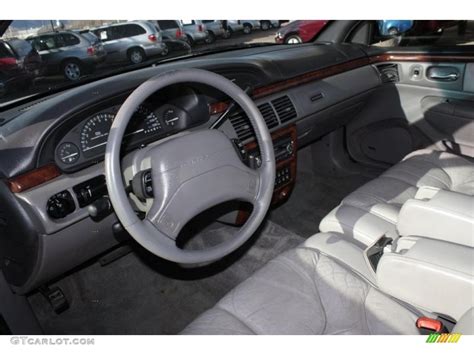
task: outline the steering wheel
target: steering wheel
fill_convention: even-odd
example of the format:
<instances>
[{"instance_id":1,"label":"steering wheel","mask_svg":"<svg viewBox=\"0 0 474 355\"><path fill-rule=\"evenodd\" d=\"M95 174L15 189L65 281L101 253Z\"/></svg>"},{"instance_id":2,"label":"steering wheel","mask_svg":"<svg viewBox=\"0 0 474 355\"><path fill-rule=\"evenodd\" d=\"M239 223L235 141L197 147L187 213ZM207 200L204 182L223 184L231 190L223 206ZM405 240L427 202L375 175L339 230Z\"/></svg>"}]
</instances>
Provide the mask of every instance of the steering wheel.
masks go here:
<instances>
[{"instance_id":1,"label":"steering wheel","mask_svg":"<svg viewBox=\"0 0 474 355\"><path fill-rule=\"evenodd\" d=\"M105 159L105 172L110 201L121 224L136 241L152 253L167 260L184 264L193 264L213 262L231 253L247 241L261 224L271 203L275 177L275 161L272 141L265 122L256 106L246 93L231 81L220 75L205 70L195 69L181 69L160 74L151 78L142 84L127 98L114 119L107 141ZM170 85L181 83L197 83L204 84L219 90L227 95L239 105L247 115L254 130L260 150L262 163L258 169L251 169L243 163L230 139L219 130L205 129L178 135L153 146L149 149L147 156L151 169L151 178L153 189L153 201L144 219L140 219L133 209L125 189L120 157L122 141L128 124L135 111L142 102L153 93ZM194 217L209 208L231 200L239 200L252 203L253 209L247 221L232 238L216 246L202 250L187 250L179 248L176 243L177 236L186 223Z\"/></svg>"}]
</instances>

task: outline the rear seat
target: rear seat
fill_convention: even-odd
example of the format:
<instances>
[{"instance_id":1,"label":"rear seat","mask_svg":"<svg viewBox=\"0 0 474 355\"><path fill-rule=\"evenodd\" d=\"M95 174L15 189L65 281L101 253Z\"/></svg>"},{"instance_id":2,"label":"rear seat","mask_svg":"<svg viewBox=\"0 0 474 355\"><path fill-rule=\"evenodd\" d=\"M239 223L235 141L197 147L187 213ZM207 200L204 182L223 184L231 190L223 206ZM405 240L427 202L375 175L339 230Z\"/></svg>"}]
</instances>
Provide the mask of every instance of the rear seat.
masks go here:
<instances>
[{"instance_id":1,"label":"rear seat","mask_svg":"<svg viewBox=\"0 0 474 355\"><path fill-rule=\"evenodd\" d=\"M424 149L413 152L406 157L399 163L388 170L379 177L364 185L349 195L321 221L319 228L321 232L338 232L352 237L366 245L371 244L385 234L394 232L400 210L403 204L409 199L414 198L420 187L430 187L457 192L474 196L474 162L451 153Z\"/></svg>"}]
</instances>

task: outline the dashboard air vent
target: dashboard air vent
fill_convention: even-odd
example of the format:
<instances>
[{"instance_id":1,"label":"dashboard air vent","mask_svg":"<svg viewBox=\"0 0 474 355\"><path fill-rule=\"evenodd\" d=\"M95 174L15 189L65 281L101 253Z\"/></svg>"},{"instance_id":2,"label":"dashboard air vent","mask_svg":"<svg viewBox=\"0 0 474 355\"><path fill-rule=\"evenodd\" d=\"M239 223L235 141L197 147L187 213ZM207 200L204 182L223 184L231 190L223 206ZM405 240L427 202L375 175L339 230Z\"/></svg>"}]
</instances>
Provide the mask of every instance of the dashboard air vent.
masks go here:
<instances>
[{"instance_id":1,"label":"dashboard air vent","mask_svg":"<svg viewBox=\"0 0 474 355\"><path fill-rule=\"evenodd\" d=\"M275 127L278 126L278 121L275 112L269 103L265 103L258 106L258 107L265 121L268 128L270 129Z\"/></svg>"},{"instance_id":2,"label":"dashboard air vent","mask_svg":"<svg viewBox=\"0 0 474 355\"><path fill-rule=\"evenodd\" d=\"M381 64L376 66L380 74L381 80L384 83L389 83L398 82L399 78L398 65L389 63L387 64Z\"/></svg>"},{"instance_id":3,"label":"dashboard air vent","mask_svg":"<svg viewBox=\"0 0 474 355\"><path fill-rule=\"evenodd\" d=\"M279 98L272 100L271 102L275 109L277 113L281 123L283 123L293 119L297 117L296 109L295 108L291 100L288 95L287 97L286 95Z\"/></svg>"},{"instance_id":4,"label":"dashboard air vent","mask_svg":"<svg viewBox=\"0 0 474 355\"><path fill-rule=\"evenodd\" d=\"M238 138L242 141L254 136L254 132L249 120L245 113L241 109L229 115L229 120L233 126Z\"/></svg>"}]
</instances>

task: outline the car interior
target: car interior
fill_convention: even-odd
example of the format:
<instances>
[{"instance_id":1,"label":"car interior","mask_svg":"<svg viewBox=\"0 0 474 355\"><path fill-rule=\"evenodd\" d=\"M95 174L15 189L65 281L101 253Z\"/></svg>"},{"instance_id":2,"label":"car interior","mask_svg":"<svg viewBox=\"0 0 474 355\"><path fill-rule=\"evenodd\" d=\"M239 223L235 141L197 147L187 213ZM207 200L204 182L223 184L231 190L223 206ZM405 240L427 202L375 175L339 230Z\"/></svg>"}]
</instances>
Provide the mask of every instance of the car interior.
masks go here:
<instances>
[{"instance_id":1,"label":"car interior","mask_svg":"<svg viewBox=\"0 0 474 355\"><path fill-rule=\"evenodd\" d=\"M366 21L330 21L314 42L293 45L255 46L181 58L102 78L32 99L5 104L0 113L0 294L0 330L5 334L423 334L427 330L474 334L474 57L471 45L440 48L433 46L386 47L373 45L372 25Z\"/></svg>"}]
</instances>

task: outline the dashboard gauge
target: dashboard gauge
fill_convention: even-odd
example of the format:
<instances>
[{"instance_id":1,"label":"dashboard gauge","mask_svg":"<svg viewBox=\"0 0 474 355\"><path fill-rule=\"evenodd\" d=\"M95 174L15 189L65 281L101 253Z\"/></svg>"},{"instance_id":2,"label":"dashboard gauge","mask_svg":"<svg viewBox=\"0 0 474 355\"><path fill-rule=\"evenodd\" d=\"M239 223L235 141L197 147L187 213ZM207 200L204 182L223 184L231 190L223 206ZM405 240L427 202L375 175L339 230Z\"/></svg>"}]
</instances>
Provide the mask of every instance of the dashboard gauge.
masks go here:
<instances>
[{"instance_id":1,"label":"dashboard gauge","mask_svg":"<svg viewBox=\"0 0 474 355\"><path fill-rule=\"evenodd\" d=\"M57 155L60 161L65 164L72 164L76 162L79 158L80 154L79 148L74 144L73 143L65 142L60 145L57 150Z\"/></svg>"},{"instance_id":2,"label":"dashboard gauge","mask_svg":"<svg viewBox=\"0 0 474 355\"><path fill-rule=\"evenodd\" d=\"M144 105L140 105L134 114L133 119L131 123L130 131L127 135L143 134L146 135L155 132L159 132L162 128L161 123L155 113Z\"/></svg>"},{"instance_id":3,"label":"dashboard gauge","mask_svg":"<svg viewBox=\"0 0 474 355\"><path fill-rule=\"evenodd\" d=\"M108 135L112 124L116 114L108 113L100 113L87 120L82 129L80 135L80 143L83 154L87 156L93 155L95 151L99 148L104 149L107 142Z\"/></svg>"},{"instance_id":4,"label":"dashboard gauge","mask_svg":"<svg viewBox=\"0 0 474 355\"><path fill-rule=\"evenodd\" d=\"M163 114L163 119L165 124L169 127L174 127L178 125L180 119L180 115L177 111L177 110L173 108L168 108L170 109L165 110Z\"/></svg>"}]
</instances>

